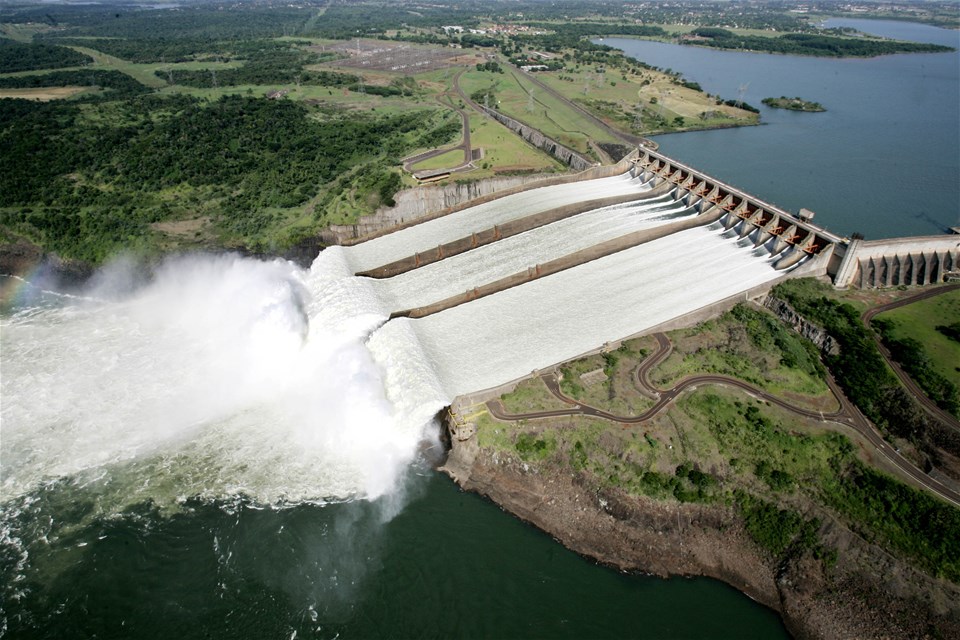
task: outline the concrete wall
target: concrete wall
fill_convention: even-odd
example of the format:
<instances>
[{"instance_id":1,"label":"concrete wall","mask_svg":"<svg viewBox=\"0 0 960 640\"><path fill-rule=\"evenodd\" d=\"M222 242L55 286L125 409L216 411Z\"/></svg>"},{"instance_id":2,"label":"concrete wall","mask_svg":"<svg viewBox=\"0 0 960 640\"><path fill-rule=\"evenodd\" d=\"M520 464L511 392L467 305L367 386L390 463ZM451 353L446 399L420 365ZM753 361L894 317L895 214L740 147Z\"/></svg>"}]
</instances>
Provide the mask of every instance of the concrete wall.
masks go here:
<instances>
[{"instance_id":1,"label":"concrete wall","mask_svg":"<svg viewBox=\"0 0 960 640\"><path fill-rule=\"evenodd\" d=\"M540 131L529 126L494 109L488 108L477 104L476 107L519 135L530 144L548 153L570 167L575 170L582 171L594 166L594 162L573 150L546 136Z\"/></svg>"},{"instance_id":2,"label":"concrete wall","mask_svg":"<svg viewBox=\"0 0 960 640\"><path fill-rule=\"evenodd\" d=\"M396 205L392 207L381 206L374 214L361 217L355 225L332 225L323 231L323 238L326 244L342 244L345 240L368 236L383 231L398 228L405 223L419 220L431 213L451 208L478 198L504 192L510 189L556 177L539 174L533 175L494 177L482 180L460 181L442 185L421 186L401 191L395 197Z\"/></svg>"},{"instance_id":3,"label":"concrete wall","mask_svg":"<svg viewBox=\"0 0 960 640\"><path fill-rule=\"evenodd\" d=\"M375 230L365 235L357 233L349 233L342 237L331 239L330 244L354 245L405 228L500 198L532 189L560 184L610 177L623 174L634 169L635 152L614 165L596 166L579 173L547 177L529 181L496 191L490 191L476 197L442 209L432 211L416 218ZM487 190L481 188L478 192Z\"/></svg>"},{"instance_id":4,"label":"concrete wall","mask_svg":"<svg viewBox=\"0 0 960 640\"><path fill-rule=\"evenodd\" d=\"M848 246L835 280L836 287L879 288L897 286L916 286L942 282L947 274L960 269L960 234L891 239L872 241L854 241Z\"/></svg>"}]
</instances>

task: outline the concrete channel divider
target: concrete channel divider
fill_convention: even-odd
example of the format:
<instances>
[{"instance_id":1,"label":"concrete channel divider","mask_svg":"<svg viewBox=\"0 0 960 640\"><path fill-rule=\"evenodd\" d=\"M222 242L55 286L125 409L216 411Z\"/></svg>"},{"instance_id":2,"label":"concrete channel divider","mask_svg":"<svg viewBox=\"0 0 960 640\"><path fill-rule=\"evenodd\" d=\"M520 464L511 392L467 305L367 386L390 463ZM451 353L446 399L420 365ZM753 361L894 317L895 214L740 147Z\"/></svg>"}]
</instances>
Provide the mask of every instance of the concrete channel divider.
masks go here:
<instances>
[{"instance_id":1,"label":"concrete channel divider","mask_svg":"<svg viewBox=\"0 0 960 640\"><path fill-rule=\"evenodd\" d=\"M549 177L498 191L463 202L459 204L408 220L400 224L388 227L376 232L358 237L343 240L340 246L351 246L438 218L481 204L526 191L534 189L576 182L607 178L633 171L635 167L635 161L639 154L639 149L636 149L614 165L597 166L578 173Z\"/></svg>"},{"instance_id":2,"label":"concrete channel divider","mask_svg":"<svg viewBox=\"0 0 960 640\"><path fill-rule=\"evenodd\" d=\"M526 270L476 287L463 293L428 305L396 312L391 314L390 319L401 317L421 318L521 285L536 279L557 273L684 230L712 223L719 219L725 212L720 207L715 207L707 212L698 216L653 228L636 231L544 263L531 266Z\"/></svg>"},{"instance_id":3,"label":"concrete channel divider","mask_svg":"<svg viewBox=\"0 0 960 640\"><path fill-rule=\"evenodd\" d=\"M632 202L639 202L660 196L670 191L671 185L665 184L643 193L632 193L570 204L500 224L493 227L415 254L370 270L359 272L355 275L378 279L389 278L467 251L540 227L583 213L608 206Z\"/></svg>"}]
</instances>

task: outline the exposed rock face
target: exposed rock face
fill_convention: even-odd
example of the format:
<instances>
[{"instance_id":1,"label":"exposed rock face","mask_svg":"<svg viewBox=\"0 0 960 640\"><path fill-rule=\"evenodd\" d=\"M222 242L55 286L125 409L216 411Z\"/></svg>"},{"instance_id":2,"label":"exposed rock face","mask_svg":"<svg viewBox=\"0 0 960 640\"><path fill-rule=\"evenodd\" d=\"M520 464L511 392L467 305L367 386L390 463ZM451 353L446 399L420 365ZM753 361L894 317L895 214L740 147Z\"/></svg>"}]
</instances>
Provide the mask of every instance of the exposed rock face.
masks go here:
<instances>
[{"instance_id":1,"label":"exposed rock face","mask_svg":"<svg viewBox=\"0 0 960 640\"><path fill-rule=\"evenodd\" d=\"M94 266L81 261L65 259L53 253L47 253L41 248L23 239L19 239L15 242L0 246L0 274L22 276L39 271L44 277L49 278L60 286L73 287L81 284L89 278L94 271Z\"/></svg>"},{"instance_id":2,"label":"exposed rock face","mask_svg":"<svg viewBox=\"0 0 960 640\"><path fill-rule=\"evenodd\" d=\"M700 575L720 579L781 614L790 633L798 638L895 638L960 637L960 587L919 572L841 526L810 504L802 505L823 521L821 538L839 553L837 563L830 567L809 553L777 560L758 547L749 536L736 509L723 505L688 504L631 496L619 490L602 488L595 478L560 463L530 465L509 454L480 447L470 425L448 431L451 451L442 469L464 489L484 495L509 512L547 532L571 550L619 569L659 575Z\"/></svg>"},{"instance_id":3,"label":"exposed rock face","mask_svg":"<svg viewBox=\"0 0 960 640\"><path fill-rule=\"evenodd\" d=\"M767 295L762 304L772 311L776 316L789 325L798 333L812 342L825 353L835 355L839 353L839 346L833 338L822 328L808 321L802 316L787 302L772 295Z\"/></svg>"}]
</instances>

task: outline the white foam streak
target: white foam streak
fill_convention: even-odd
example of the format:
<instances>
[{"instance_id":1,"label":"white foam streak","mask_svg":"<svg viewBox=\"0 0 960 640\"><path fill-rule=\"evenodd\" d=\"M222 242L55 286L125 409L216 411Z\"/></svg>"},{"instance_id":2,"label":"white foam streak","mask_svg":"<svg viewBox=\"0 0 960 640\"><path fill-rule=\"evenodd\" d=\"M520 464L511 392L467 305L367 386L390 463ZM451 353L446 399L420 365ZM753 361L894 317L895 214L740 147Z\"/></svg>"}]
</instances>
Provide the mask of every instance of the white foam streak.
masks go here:
<instances>
[{"instance_id":1,"label":"white foam streak","mask_svg":"<svg viewBox=\"0 0 960 640\"><path fill-rule=\"evenodd\" d=\"M778 277L767 259L754 256L751 248L741 248L712 229L699 227L677 233L523 285L411 322L427 356L432 360L450 396L490 388L576 356L611 341L625 337Z\"/></svg>"}]
</instances>

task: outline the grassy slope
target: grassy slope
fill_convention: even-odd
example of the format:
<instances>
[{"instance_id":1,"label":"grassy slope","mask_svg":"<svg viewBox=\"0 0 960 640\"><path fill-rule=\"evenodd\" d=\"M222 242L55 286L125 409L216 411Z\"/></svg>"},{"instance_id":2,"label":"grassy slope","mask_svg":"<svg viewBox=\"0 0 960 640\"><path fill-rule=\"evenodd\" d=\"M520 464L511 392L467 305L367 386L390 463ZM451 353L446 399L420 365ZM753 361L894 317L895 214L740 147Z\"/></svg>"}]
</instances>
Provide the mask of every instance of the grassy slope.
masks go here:
<instances>
[{"instance_id":1,"label":"grassy slope","mask_svg":"<svg viewBox=\"0 0 960 640\"><path fill-rule=\"evenodd\" d=\"M878 315L878 318L889 319L895 323L894 334L897 338L913 337L923 343L925 351L936 371L960 387L960 344L948 338L936 330L937 325L948 325L960 319L960 291L956 291L921 301Z\"/></svg>"},{"instance_id":2,"label":"grassy slope","mask_svg":"<svg viewBox=\"0 0 960 640\"><path fill-rule=\"evenodd\" d=\"M461 85L468 96L477 91L491 88L499 100L499 110L528 124L561 143L583 153L588 152L590 139L599 142L616 142L610 134L584 119L580 114L524 78L518 73L512 73L509 69L503 75L487 72L468 71L461 79ZM533 94L533 109L529 110L531 90Z\"/></svg>"},{"instance_id":3,"label":"grassy slope","mask_svg":"<svg viewBox=\"0 0 960 640\"><path fill-rule=\"evenodd\" d=\"M645 423L625 428L596 419L573 417L545 421L502 423L474 407L479 445L534 463L587 472L601 485L620 488L633 495L644 495L663 500L728 503L741 510L756 541L778 557L804 547L828 564L837 552L823 546L805 504L838 519L858 534L923 567L929 573L956 581L960 576L952 534L960 525L953 509L870 468L869 446L846 427L807 419L754 398L738 390L711 385L684 393L670 410ZM556 403L537 380L503 398L507 406L516 410L550 408ZM719 327L736 330L738 322L728 316L704 326L670 334L679 345L689 344L693 336L713 336ZM754 363L778 361L786 352L768 342L751 350ZM706 343L690 370L709 371L715 364ZM775 364L768 372L771 377L793 379L803 370L784 376L784 365ZM564 366L590 369L596 362L581 361ZM634 367L631 360L623 357L616 366ZM654 370L653 378L662 377L662 371ZM807 380L814 387L823 381ZM740 329L749 332L748 321Z\"/></svg>"}]
</instances>

